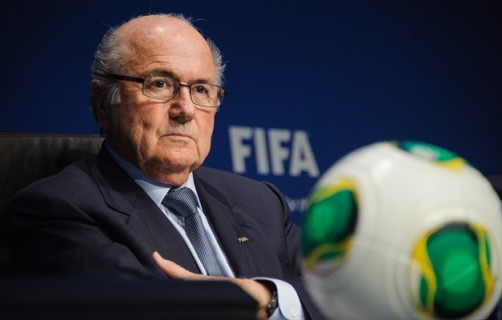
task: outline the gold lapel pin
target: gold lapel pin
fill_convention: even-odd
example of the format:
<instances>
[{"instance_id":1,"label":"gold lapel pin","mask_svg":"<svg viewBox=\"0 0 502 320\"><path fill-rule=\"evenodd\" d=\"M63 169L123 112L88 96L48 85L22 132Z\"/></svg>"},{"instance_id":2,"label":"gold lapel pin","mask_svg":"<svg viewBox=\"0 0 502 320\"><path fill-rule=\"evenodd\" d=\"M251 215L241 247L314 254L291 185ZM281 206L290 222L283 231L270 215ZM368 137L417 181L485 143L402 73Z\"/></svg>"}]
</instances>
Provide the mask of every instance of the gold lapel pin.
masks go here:
<instances>
[{"instance_id":1,"label":"gold lapel pin","mask_svg":"<svg viewBox=\"0 0 502 320\"><path fill-rule=\"evenodd\" d=\"M246 237L239 237L238 239L239 243L243 243L248 241L250 240Z\"/></svg>"}]
</instances>

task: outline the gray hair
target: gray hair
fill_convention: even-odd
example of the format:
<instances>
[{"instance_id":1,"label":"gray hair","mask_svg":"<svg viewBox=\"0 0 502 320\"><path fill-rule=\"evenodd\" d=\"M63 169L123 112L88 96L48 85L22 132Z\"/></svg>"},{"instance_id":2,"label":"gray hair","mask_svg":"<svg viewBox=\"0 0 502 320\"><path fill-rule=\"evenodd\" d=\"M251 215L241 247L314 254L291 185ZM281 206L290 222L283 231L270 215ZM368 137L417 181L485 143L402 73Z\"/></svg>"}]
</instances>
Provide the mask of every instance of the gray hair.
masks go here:
<instances>
[{"instance_id":1,"label":"gray hair","mask_svg":"<svg viewBox=\"0 0 502 320\"><path fill-rule=\"evenodd\" d=\"M119 73L121 69L125 66L124 55L128 48L117 31L121 26L111 28L106 32L96 50L93 63L91 69L93 79L99 79L99 83L95 90L91 90L91 106L94 117L99 124L97 113L98 109L106 109L112 105L120 102L120 97L116 80L100 77L99 75ZM215 77L217 85L222 85L225 66L221 52L212 40L205 38L212 54L213 62L215 69ZM175 18L185 22L191 26L202 34L200 30L194 26L192 18L188 18L181 14L157 14L156 16ZM138 16L128 21L141 17Z\"/></svg>"}]
</instances>

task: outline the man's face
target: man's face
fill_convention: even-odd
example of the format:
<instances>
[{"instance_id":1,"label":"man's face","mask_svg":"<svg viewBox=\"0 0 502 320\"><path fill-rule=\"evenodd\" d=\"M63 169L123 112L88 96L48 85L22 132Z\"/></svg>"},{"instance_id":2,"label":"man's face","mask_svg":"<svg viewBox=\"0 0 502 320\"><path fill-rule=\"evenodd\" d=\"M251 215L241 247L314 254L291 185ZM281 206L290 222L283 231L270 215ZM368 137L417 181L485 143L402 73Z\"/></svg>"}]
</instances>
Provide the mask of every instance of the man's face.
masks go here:
<instances>
[{"instance_id":1,"label":"man's face","mask_svg":"<svg viewBox=\"0 0 502 320\"><path fill-rule=\"evenodd\" d=\"M120 103L111 107L110 114L106 116L107 138L113 149L148 175L161 182L176 185L182 184L186 180L188 173L200 165L209 153L216 109L200 107L193 104L187 87L181 87L176 97L166 102L146 97L142 92L142 84L128 81L119 81L120 95ZM210 50L203 38L194 30L179 21L169 21L170 25L160 24L148 26L146 34L139 29L131 32L131 49L128 55L129 62L120 74L131 76L142 77L167 73L183 83L201 82L215 83L215 71Z\"/></svg>"}]
</instances>

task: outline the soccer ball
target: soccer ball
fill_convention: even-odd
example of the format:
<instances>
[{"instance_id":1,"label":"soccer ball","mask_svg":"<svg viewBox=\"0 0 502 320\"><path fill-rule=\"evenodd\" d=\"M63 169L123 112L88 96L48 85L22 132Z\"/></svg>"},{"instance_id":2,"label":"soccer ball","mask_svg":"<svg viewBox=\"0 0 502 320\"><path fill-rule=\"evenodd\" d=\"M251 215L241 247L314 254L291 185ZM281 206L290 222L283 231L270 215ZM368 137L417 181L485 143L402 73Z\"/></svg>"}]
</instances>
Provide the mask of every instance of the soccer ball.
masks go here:
<instances>
[{"instance_id":1,"label":"soccer ball","mask_svg":"<svg viewBox=\"0 0 502 320\"><path fill-rule=\"evenodd\" d=\"M486 317L493 311L501 296L502 216L500 200L488 181L475 169L463 159L440 147L425 143L409 141L391 141L375 143L352 152L333 165L318 181L310 197L310 205L304 220L302 241L303 263L307 288L325 315L332 319L480 319Z\"/></svg>"}]
</instances>

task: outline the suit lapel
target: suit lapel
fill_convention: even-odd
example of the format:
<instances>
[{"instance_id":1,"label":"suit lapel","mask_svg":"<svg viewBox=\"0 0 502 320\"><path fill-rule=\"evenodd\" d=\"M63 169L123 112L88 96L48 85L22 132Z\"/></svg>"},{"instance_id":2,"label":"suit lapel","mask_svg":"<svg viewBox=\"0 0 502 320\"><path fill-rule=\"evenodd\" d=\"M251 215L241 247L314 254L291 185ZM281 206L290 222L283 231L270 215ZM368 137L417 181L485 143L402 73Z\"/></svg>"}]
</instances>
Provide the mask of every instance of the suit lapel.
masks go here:
<instances>
[{"instance_id":1,"label":"suit lapel","mask_svg":"<svg viewBox=\"0 0 502 320\"><path fill-rule=\"evenodd\" d=\"M144 191L134 182L126 172L121 169L103 147L98 157L98 165L94 168L93 175L107 205L112 211L113 219L120 219L124 225L117 239L132 251L143 264L158 269L151 256L153 251L157 251L165 258L173 261L193 272L200 272L192 255L181 236L167 218ZM203 209L225 254L236 276L250 277L261 275L268 275L273 276L278 270L270 267L270 258L274 256L269 244L257 223L243 212L235 204L232 199L212 186L205 178L198 174L196 169L194 173L194 180Z\"/></svg>"},{"instance_id":2,"label":"suit lapel","mask_svg":"<svg viewBox=\"0 0 502 320\"><path fill-rule=\"evenodd\" d=\"M150 198L141 190L144 196L139 196L137 200L136 205L131 213L128 224L130 228L140 235L142 239L149 238L151 243L150 256L153 251L157 251L166 259L174 261L192 272L200 272L191 253L183 239L167 217L160 210Z\"/></svg>"},{"instance_id":3,"label":"suit lapel","mask_svg":"<svg viewBox=\"0 0 502 320\"><path fill-rule=\"evenodd\" d=\"M230 204L223 201L210 189L203 187L204 183L197 183L196 179L196 187L204 212L207 217L222 248L225 253L234 272L237 276L243 274L247 270L242 270L246 266L242 266L240 262L244 254L242 247L239 244L238 240L241 228L238 221L234 218Z\"/></svg>"},{"instance_id":4,"label":"suit lapel","mask_svg":"<svg viewBox=\"0 0 502 320\"><path fill-rule=\"evenodd\" d=\"M120 168L103 147L98 157L98 167L93 174L105 201L110 208L114 210L116 215L120 215L122 220L127 226L124 232L128 245L140 260L148 264L154 263L151 257L152 252L157 251L165 258L173 261L193 272L200 272L190 252L183 239L168 219L145 192L131 179L129 175Z\"/></svg>"},{"instance_id":5,"label":"suit lapel","mask_svg":"<svg viewBox=\"0 0 502 320\"><path fill-rule=\"evenodd\" d=\"M258 271L256 268L256 261L253 261L253 253L247 242L251 240L260 240L259 231L247 217L237 209L232 200L225 196L219 191L215 189L204 179L197 175L195 170L194 179L199 197L205 214L208 218L221 247L225 253L234 272L237 277L243 276L248 277L256 275Z\"/></svg>"}]
</instances>

